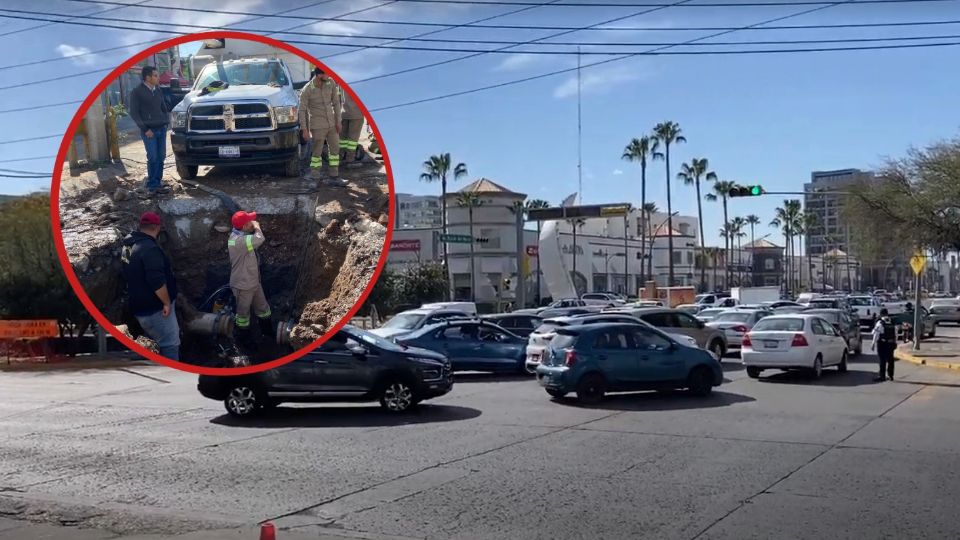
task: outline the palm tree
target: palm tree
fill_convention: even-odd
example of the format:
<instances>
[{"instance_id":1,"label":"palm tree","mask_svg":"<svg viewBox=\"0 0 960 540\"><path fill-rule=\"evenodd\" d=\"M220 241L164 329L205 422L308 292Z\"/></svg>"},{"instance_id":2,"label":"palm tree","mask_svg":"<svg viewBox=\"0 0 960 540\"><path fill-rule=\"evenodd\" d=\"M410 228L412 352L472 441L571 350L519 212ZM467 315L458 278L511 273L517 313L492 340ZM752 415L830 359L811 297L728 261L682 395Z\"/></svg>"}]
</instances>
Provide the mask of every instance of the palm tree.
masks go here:
<instances>
[{"instance_id":1,"label":"palm tree","mask_svg":"<svg viewBox=\"0 0 960 540\"><path fill-rule=\"evenodd\" d=\"M442 153L431 157L423 163L424 172L420 176L420 180L428 183L440 181L441 186L442 235L447 235L447 220L446 205L447 183L452 161L449 153ZM468 174L466 165L462 162L453 166L453 178L455 182ZM449 279L449 262L447 245L444 243L444 266ZM450 300L452 280L448 289L448 300Z\"/></svg>"},{"instance_id":2,"label":"palm tree","mask_svg":"<svg viewBox=\"0 0 960 540\"><path fill-rule=\"evenodd\" d=\"M805 211L803 215L803 227L807 235L811 234L812 230L819 225L819 218L817 214L810 211ZM813 262L810 253L807 253L808 270L810 287L810 291L813 292L814 288ZM809 245L809 241L808 243L805 245Z\"/></svg>"},{"instance_id":3,"label":"palm tree","mask_svg":"<svg viewBox=\"0 0 960 540\"><path fill-rule=\"evenodd\" d=\"M708 170L709 166L707 158L693 158L689 164L685 163L682 165L681 170L677 176L686 185L694 185L696 189L696 196L698 208L698 215L700 238L700 244L701 258L705 258L704 251L704 230L701 197L701 190L700 185L701 179L713 182L717 182L717 175L713 172ZM701 263L701 275L700 280L702 293L706 280L706 272L705 265Z\"/></svg>"},{"instance_id":4,"label":"palm tree","mask_svg":"<svg viewBox=\"0 0 960 540\"><path fill-rule=\"evenodd\" d=\"M725 247L724 250L725 276L725 288L729 288L731 285L729 269L730 267L730 259L729 261L730 251ZM719 234L725 241L725 245L733 236L732 228L730 223L725 223L719 230Z\"/></svg>"},{"instance_id":5,"label":"palm tree","mask_svg":"<svg viewBox=\"0 0 960 540\"><path fill-rule=\"evenodd\" d=\"M661 158L662 154L658 152L659 140L653 137L644 136L639 139L635 138L625 147L622 159L634 162L639 161L641 168L641 221L643 221L643 212L647 205L646 198L646 168L649 159L650 161ZM641 245L640 250L641 254L645 253L645 247L647 228L643 225L641 228ZM641 266L640 281L645 282L643 259L641 259Z\"/></svg>"},{"instance_id":6,"label":"palm tree","mask_svg":"<svg viewBox=\"0 0 960 540\"><path fill-rule=\"evenodd\" d=\"M755 244L755 225L759 225L761 222L760 218L757 215L751 214L745 218L746 223L750 225L751 247L752 245L751 254L751 267L753 264L753 255L757 247ZM755 285L752 278L751 279L751 284Z\"/></svg>"},{"instance_id":7,"label":"palm tree","mask_svg":"<svg viewBox=\"0 0 960 540\"><path fill-rule=\"evenodd\" d=\"M725 227L729 224L728 213L728 208L727 204L729 191L736 185L734 181L721 181L717 180L713 187L713 193L709 193L705 195L705 199L712 202L718 200L722 200ZM730 282L729 267L729 253L730 249L729 240L731 239L725 237L725 248L726 252L725 263L726 268L725 271L726 282Z\"/></svg>"},{"instance_id":8,"label":"palm tree","mask_svg":"<svg viewBox=\"0 0 960 540\"><path fill-rule=\"evenodd\" d=\"M666 186L668 222L668 233L669 271L668 286L673 286L675 282L674 273L673 251L672 202L670 185L671 181L670 164L670 145L687 142L685 138L681 133L681 129L677 123L672 121L665 121L657 124L654 128L654 137L659 143L664 145L665 150L664 155L666 170Z\"/></svg>"},{"instance_id":9,"label":"palm tree","mask_svg":"<svg viewBox=\"0 0 960 540\"><path fill-rule=\"evenodd\" d=\"M652 235L650 216L660 211L655 202L650 202L643 205L641 215L641 230L648 234ZM643 278L652 278L653 274L652 269L652 259L654 243L655 239L651 235L649 245L649 255L644 251L642 251L641 260L641 269L643 266L644 259L647 259L647 270L646 274L641 276ZM645 279L641 279L641 282L645 283Z\"/></svg>"},{"instance_id":10,"label":"palm tree","mask_svg":"<svg viewBox=\"0 0 960 540\"><path fill-rule=\"evenodd\" d=\"M743 231L743 227L746 225L746 221L742 218L739 217L734 219L735 231L735 237L737 241L737 247L739 282L740 286L743 286L744 277L743 260L742 239L748 235Z\"/></svg>"},{"instance_id":11,"label":"palm tree","mask_svg":"<svg viewBox=\"0 0 960 540\"><path fill-rule=\"evenodd\" d=\"M470 243L470 274L471 296L471 301L476 302L475 277L475 270L474 266L475 260L474 253L475 237L473 223L473 212L474 208L481 207L483 203L480 198L480 194L475 192L462 192L457 195L458 206L463 207L468 209L468 216Z\"/></svg>"},{"instance_id":12,"label":"palm tree","mask_svg":"<svg viewBox=\"0 0 960 540\"><path fill-rule=\"evenodd\" d=\"M541 306L541 276L539 250L537 250L536 260L537 262L537 267L536 300L536 306ZM531 200L527 200L524 206L525 210L541 209L551 207L547 201L540 199L533 199ZM537 231L538 245L542 222L537 221Z\"/></svg>"},{"instance_id":13,"label":"palm tree","mask_svg":"<svg viewBox=\"0 0 960 540\"><path fill-rule=\"evenodd\" d=\"M793 264L792 260L793 252L793 244L792 240L795 234L795 227L798 221L797 217L800 212L800 200L784 200L783 206L775 208L775 218L770 222L770 226L780 227L785 237L785 262L784 266L785 278L784 280L787 291L792 293L793 285L792 279L793 269Z\"/></svg>"}]
</instances>

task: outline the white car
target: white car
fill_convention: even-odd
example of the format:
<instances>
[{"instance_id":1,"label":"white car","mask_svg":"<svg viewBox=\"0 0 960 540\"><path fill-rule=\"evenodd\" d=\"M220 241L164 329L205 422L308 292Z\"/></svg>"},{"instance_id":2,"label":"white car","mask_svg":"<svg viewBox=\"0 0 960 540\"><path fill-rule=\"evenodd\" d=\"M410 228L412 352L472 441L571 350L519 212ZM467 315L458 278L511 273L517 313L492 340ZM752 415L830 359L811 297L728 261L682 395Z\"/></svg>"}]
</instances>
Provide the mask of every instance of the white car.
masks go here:
<instances>
[{"instance_id":1,"label":"white car","mask_svg":"<svg viewBox=\"0 0 960 540\"><path fill-rule=\"evenodd\" d=\"M693 315L697 314L705 308L705 306L701 304L683 304L676 306L676 309L682 310L687 312Z\"/></svg>"},{"instance_id":2,"label":"white car","mask_svg":"<svg viewBox=\"0 0 960 540\"><path fill-rule=\"evenodd\" d=\"M739 308L728 310L719 314L710 321L706 323L707 326L723 330L728 344L729 348L740 347L744 335L750 331L759 321L768 316L772 316L774 312L763 309L758 309Z\"/></svg>"},{"instance_id":3,"label":"white car","mask_svg":"<svg viewBox=\"0 0 960 540\"><path fill-rule=\"evenodd\" d=\"M702 310L696 314L696 318L706 323L713 320L720 314L730 310L729 308L708 308Z\"/></svg>"},{"instance_id":4,"label":"white car","mask_svg":"<svg viewBox=\"0 0 960 540\"><path fill-rule=\"evenodd\" d=\"M581 296L581 300L587 305L602 306L619 306L625 304L625 301L621 298L615 295L607 293L586 293Z\"/></svg>"},{"instance_id":5,"label":"white car","mask_svg":"<svg viewBox=\"0 0 960 540\"><path fill-rule=\"evenodd\" d=\"M840 372L847 372L847 342L834 328L831 323L819 316L799 313L786 315L775 315L763 318L744 336L741 346L741 359L750 378L758 378L763 370L768 369L790 370L797 369L809 370L815 378L819 378L824 367L837 366Z\"/></svg>"}]
</instances>

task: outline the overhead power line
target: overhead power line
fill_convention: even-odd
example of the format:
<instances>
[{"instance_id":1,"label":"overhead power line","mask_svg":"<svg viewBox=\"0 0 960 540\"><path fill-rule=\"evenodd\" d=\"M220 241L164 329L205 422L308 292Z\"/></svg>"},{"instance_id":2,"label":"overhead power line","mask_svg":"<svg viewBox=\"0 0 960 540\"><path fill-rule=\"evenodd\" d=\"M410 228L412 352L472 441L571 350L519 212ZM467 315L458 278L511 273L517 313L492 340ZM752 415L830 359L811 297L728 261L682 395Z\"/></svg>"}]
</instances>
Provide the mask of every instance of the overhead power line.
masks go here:
<instances>
[{"instance_id":1,"label":"overhead power line","mask_svg":"<svg viewBox=\"0 0 960 540\"><path fill-rule=\"evenodd\" d=\"M89 13L68 17L70 19L117 11L129 7L138 7L153 0L140 0L142 1L130 4L125 4L119 7L115 7L91 12ZM7 32L0 34L0 37L5 37L11 35L34 30L59 24L58 22L52 22L52 23L36 25Z\"/></svg>"},{"instance_id":2,"label":"overhead power line","mask_svg":"<svg viewBox=\"0 0 960 540\"><path fill-rule=\"evenodd\" d=\"M0 160L0 163L5 163L25 161L30 161L46 159L54 159L58 157L55 155L51 155L47 156L37 156L25 158L20 158L6 159Z\"/></svg>"},{"instance_id":3,"label":"overhead power line","mask_svg":"<svg viewBox=\"0 0 960 540\"><path fill-rule=\"evenodd\" d=\"M396 0L405 3L472 5L530 6L544 6L548 4L555 7L570 8L630 8L671 7L671 3L633 2L616 3L612 2L571 2L555 3L524 1L496 0ZM787 0L783 1L747 1L703 2L683 5L690 8L741 7L815 6L824 6L834 4L826 0ZM166 6L142 6L147 9L169 10L249 16L268 18L296 18L298 17L281 14L266 14L260 13ZM954 2L958 0L859 0L856 4L933 4ZM64 0L69 2L104 5L115 5L129 7L133 4L123 2L103 0Z\"/></svg>"},{"instance_id":4,"label":"overhead power line","mask_svg":"<svg viewBox=\"0 0 960 540\"><path fill-rule=\"evenodd\" d=\"M0 110L0 114L19 112L33 111L41 109L57 107L69 105L80 104L84 100L71 101L58 103L54 103L24 107L10 109Z\"/></svg>"},{"instance_id":5,"label":"overhead power line","mask_svg":"<svg viewBox=\"0 0 960 540\"><path fill-rule=\"evenodd\" d=\"M54 134L50 135L26 138L10 140L0 141L0 144L9 144L40 140L63 137L63 134Z\"/></svg>"}]
</instances>

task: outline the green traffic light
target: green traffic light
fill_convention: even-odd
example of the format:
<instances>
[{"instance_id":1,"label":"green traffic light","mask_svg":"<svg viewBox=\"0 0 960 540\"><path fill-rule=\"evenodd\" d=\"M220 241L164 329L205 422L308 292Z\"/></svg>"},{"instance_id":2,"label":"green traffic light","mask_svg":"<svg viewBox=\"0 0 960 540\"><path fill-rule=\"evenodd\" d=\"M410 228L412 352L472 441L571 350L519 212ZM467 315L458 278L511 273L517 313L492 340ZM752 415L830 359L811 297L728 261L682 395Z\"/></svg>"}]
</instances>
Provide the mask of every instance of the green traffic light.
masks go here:
<instances>
[{"instance_id":1,"label":"green traffic light","mask_svg":"<svg viewBox=\"0 0 960 540\"><path fill-rule=\"evenodd\" d=\"M750 190L751 195L754 196L758 196L762 194L762 190L761 186L752 186Z\"/></svg>"}]
</instances>

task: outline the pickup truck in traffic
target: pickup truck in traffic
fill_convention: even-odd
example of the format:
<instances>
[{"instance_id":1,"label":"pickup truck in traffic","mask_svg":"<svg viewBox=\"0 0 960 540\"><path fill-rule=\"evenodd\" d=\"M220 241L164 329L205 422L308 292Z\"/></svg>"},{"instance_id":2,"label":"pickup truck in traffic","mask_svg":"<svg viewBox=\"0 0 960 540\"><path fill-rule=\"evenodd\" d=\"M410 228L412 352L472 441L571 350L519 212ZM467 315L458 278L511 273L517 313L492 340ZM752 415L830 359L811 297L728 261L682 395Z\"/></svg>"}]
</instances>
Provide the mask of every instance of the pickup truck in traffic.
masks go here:
<instances>
[{"instance_id":1,"label":"pickup truck in traffic","mask_svg":"<svg viewBox=\"0 0 960 540\"><path fill-rule=\"evenodd\" d=\"M850 296L848 300L861 326L872 326L878 317L881 309L886 308L891 316L901 314L905 312L905 302L883 302L878 296L872 295L860 295L858 296Z\"/></svg>"},{"instance_id":2,"label":"pickup truck in traffic","mask_svg":"<svg viewBox=\"0 0 960 540\"><path fill-rule=\"evenodd\" d=\"M724 296L717 294L706 293L696 295L693 302L705 307L703 309L716 307L731 308L736 307L741 302L737 299L729 296Z\"/></svg>"},{"instance_id":3,"label":"pickup truck in traffic","mask_svg":"<svg viewBox=\"0 0 960 540\"><path fill-rule=\"evenodd\" d=\"M225 166L276 165L278 173L288 177L298 177L300 153L298 103L299 99L290 72L282 59L249 58L214 62L204 66L191 90L173 110L170 117L171 139L178 174L184 179L195 179L199 165Z\"/></svg>"}]
</instances>

